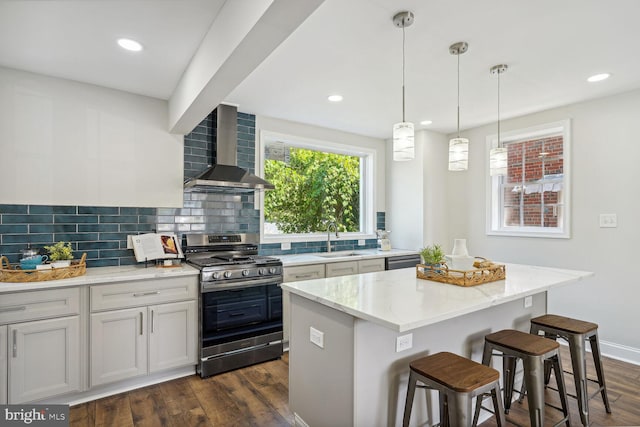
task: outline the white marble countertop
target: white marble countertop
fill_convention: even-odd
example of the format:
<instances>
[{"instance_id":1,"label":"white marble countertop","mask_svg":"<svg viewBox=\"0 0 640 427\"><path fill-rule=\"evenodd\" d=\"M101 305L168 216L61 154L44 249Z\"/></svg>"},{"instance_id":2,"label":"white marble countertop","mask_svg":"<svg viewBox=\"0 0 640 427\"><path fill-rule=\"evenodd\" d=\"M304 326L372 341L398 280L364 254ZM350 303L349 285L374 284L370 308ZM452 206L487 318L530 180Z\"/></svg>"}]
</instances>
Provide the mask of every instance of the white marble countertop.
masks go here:
<instances>
[{"instance_id":1,"label":"white marble countertop","mask_svg":"<svg viewBox=\"0 0 640 427\"><path fill-rule=\"evenodd\" d=\"M181 267L161 268L153 266L147 267L134 265L130 266L110 267L101 267L87 268L85 275L68 279L46 281L25 283L18 283L0 282L0 293L26 291L57 288L64 287L79 286L137 280L186 276L197 276L200 270L183 263Z\"/></svg>"},{"instance_id":2,"label":"white marble countertop","mask_svg":"<svg viewBox=\"0 0 640 427\"><path fill-rule=\"evenodd\" d=\"M343 251L338 251L330 253L325 252L284 255L274 255L282 261L284 266L291 266L325 263L348 261L354 261L363 259L367 259L418 254L418 250L392 249L388 251L383 251L375 249L361 249L363 250Z\"/></svg>"},{"instance_id":3,"label":"white marble countertop","mask_svg":"<svg viewBox=\"0 0 640 427\"><path fill-rule=\"evenodd\" d=\"M282 289L347 313L355 317L373 322L399 332L404 332L535 294L546 291L553 287L571 283L594 275L590 272L514 264L506 264L506 279L472 287L461 287L417 278L415 268L410 268L347 276L286 283L282 284Z\"/></svg>"}]
</instances>

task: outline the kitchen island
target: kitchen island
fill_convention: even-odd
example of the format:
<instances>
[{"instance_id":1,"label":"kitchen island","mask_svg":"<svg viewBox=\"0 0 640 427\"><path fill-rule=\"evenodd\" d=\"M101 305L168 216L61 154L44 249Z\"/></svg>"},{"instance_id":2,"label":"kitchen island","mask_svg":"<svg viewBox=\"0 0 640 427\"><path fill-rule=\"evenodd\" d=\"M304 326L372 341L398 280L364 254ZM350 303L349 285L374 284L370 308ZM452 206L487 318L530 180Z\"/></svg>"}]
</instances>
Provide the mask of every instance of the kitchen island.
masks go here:
<instances>
[{"instance_id":1,"label":"kitchen island","mask_svg":"<svg viewBox=\"0 0 640 427\"><path fill-rule=\"evenodd\" d=\"M492 331L507 328L529 331L529 318L546 313L546 291L557 286L569 284L594 275L589 272L511 264L506 264L507 279L467 288L418 279L414 268L287 283L281 286L291 293L290 380L290 408L294 413L296 425L316 427L325 426L393 426L401 424L410 361L422 356L442 351L449 351L480 361L482 352L484 336ZM431 425L438 422L437 396L433 393L430 397L432 403L427 408L422 397L416 396L411 425Z\"/></svg>"}]
</instances>

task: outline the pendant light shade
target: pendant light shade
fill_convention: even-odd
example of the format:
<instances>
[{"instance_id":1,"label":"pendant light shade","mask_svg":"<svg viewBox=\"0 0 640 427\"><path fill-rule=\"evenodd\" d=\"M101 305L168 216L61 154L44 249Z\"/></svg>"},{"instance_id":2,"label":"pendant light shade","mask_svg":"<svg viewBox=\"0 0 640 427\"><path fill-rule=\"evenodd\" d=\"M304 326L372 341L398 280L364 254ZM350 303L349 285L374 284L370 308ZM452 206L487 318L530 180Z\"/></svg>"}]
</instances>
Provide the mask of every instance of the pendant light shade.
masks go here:
<instances>
[{"instance_id":1,"label":"pendant light shade","mask_svg":"<svg viewBox=\"0 0 640 427\"><path fill-rule=\"evenodd\" d=\"M490 176L503 176L507 175L508 165L508 151L506 147L503 147L500 138L500 75L508 70L508 66L504 64L499 64L490 69L490 74L496 74L498 83L498 99L497 103L498 107L498 122L497 147L492 148L490 151L489 168L490 166Z\"/></svg>"},{"instance_id":2,"label":"pendant light shade","mask_svg":"<svg viewBox=\"0 0 640 427\"><path fill-rule=\"evenodd\" d=\"M403 32L402 53L402 121L393 125L393 161L403 161L412 160L414 157L415 146L414 145L414 125L410 122L406 122L405 117L405 28L413 24L414 18L413 12L405 11L397 13L393 18L393 22L396 27L402 28Z\"/></svg>"},{"instance_id":3,"label":"pendant light shade","mask_svg":"<svg viewBox=\"0 0 640 427\"><path fill-rule=\"evenodd\" d=\"M468 50L468 44L465 42L459 42L450 46L449 49L450 54L456 55L458 59L457 82L457 138L452 138L449 142L449 154L448 171L463 171L468 169L468 159L469 139L460 137L460 55L464 53Z\"/></svg>"},{"instance_id":4,"label":"pendant light shade","mask_svg":"<svg viewBox=\"0 0 640 427\"><path fill-rule=\"evenodd\" d=\"M393 127L393 161L401 161L412 160L414 157L414 123L406 122L395 123Z\"/></svg>"},{"instance_id":5,"label":"pendant light shade","mask_svg":"<svg viewBox=\"0 0 640 427\"><path fill-rule=\"evenodd\" d=\"M468 169L468 152L469 140L466 138L454 138L449 141L449 162L448 171L463 171Z\"/></svg>"}]
</instances>

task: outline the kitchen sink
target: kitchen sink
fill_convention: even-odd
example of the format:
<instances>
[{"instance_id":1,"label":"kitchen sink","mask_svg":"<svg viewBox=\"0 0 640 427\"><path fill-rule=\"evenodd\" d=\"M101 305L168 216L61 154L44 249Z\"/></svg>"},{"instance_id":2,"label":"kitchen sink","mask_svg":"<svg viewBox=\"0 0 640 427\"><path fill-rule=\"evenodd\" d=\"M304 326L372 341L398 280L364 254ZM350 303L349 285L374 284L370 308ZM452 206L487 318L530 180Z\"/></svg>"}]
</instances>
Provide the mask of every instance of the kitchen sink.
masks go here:
<instances>
[{"instance_id":1,"label":"kitchen sink","mask_svg":"<svg viewBox=\"0 0 640 427\"><path fill-rule=\"evenodd\" d=\"M343 257L360 256L363 254L351 251L342 251L342 252L320 253L315 253L314 255L324 258L336 258Z\"/></svg>"}]
</instances>

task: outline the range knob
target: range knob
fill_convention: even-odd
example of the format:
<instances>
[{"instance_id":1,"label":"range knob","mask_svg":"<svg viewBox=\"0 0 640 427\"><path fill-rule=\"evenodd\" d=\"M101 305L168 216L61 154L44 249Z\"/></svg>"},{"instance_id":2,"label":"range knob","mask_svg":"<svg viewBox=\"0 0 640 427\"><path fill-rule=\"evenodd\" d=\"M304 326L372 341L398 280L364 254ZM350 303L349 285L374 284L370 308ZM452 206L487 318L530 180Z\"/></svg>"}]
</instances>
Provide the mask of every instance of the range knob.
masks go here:
<instances>
[{"instance_id":1,"label":"range knob","mask_svg":"<svg viewBox=\"0 0 640 427\"><path fill-rule=\"evenodd\" d=\"M242 276L248 276L249 274L249 270L243 270L242 272Z\"/></svg>"},{"instance_id":2,"label":"range knob","mask_svg":"<svg viewBox=\"0 0 640 427\"><path fill-rule=\"evenodd\" d=\"M230 271L225 271L224 273L224 277L226 278L230 278L232 274Z\"/></svg>"},{"instance_id":3,"label":"range knob","mask_svg":"<svg viewBox=\"0 0 640 427\"><path fill-rule=\"evenodd\" d=\"M271 267L270 269L269 267L269 273L272 274L276 274L277 270L275 267Z\"/></svg>"},{"instance_id":4,"label":"range knob","mask_svg":"<svg viewBox=\"0 0 640 427\"><path fill-rule=\"evenodd\" d=\"M218 279L220 279L221 275L221 273L219 272L213 272L212 277L217 280Z\"/></svg>"},{"instance_id":5,"label":"range knob","mask_svg":"<svg viewBox=\"0 0 640 427\"><path fill-rule=\"evenodd\" d=\"M266 273L266 269L263 268L259 268L258 270L258 274L260 275L264 275Z\"/></svg>"}]
</instances>

